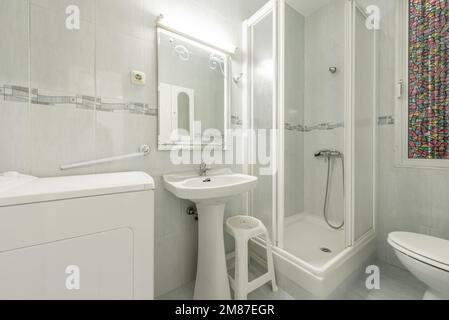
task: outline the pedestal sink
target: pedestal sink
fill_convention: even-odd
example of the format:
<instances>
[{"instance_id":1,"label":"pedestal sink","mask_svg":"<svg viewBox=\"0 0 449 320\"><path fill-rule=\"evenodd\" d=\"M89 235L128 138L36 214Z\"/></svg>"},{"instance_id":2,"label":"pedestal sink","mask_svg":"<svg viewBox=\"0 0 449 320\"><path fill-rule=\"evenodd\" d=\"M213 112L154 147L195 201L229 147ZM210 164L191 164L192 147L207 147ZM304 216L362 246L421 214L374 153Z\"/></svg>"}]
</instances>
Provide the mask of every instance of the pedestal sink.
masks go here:
<instances>
[{"instance_id":1,"label":"pedestal sink","mask_svg":"<svg viewBox=\"0 0 449 320\"><path fill-rule=\"evenodd\" d=\"M211 170L207 176L201 177L196 173L185 173L168 175L164 176L164 182L165 188L179 198L192 201L196 203L199 216L199 243L197 276L194 296L194 300L227 300L231 298L226 266L223 230L223 222L226 203L235 196L251 191L257 184L258 178L246 175L233 173L230 169Z\"/></svg>"}]
</instances>

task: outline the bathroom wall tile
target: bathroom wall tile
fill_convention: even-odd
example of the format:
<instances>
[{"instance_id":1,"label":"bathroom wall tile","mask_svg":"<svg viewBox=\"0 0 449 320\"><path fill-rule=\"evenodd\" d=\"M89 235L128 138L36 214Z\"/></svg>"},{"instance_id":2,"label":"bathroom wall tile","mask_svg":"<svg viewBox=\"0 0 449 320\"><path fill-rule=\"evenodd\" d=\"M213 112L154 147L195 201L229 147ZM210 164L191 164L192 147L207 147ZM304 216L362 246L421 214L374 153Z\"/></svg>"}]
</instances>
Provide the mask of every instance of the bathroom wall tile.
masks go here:
<instances>
[{"instance_id":1,"label":"bathroom wall tile","mask_svg":"<svg viewBox=\"0 0 449 320\"><path fill-rule=\"evenodd\" d=\"M285 71L285 121L295 125L300 124L304 125L304 110L305 88L305 18L300 14L289 6L286 6L286 51L285 62L288 67ZM297 149L295 148L287 148L287 150L292 149Z\"/></svg>"},{"instance_id":2,"label":"bathroom wall tile","mask_svg":"<svg viewBox=\"0 0 449 320\"><path fill-rule=\"evenodd\" d=\"M41 177L83 174L93 173L93 168L85 168L64 172L60 170L61 165L65 165L94 159L94 133L93 129L94 119L94 115L92 111L88 110L79 109L72 105L60 105L50 106L32 105L30 115L32 122L32 137L30 142L32 147L32 158L31 170L32 174Z\"/></svg>"},{"instance_id":3,"label":"bathroom wall tile","mask_svg":"<svg viewBox=\"0 0 449 320\"><path fill-rule=\"evenodd\" d=\"M94 27L92 23L87 22L81 23L81 29L71 31L65 28L65 17L50 10L33 4L31 7L31 86L51 93L95 95L95 85L94 81L95 77L94 55L95 49L95 38Z\"/></svg>"},{"instance_id":4,"label":"bathroom wall tile","mask_svg":"<svg viewBox=\"0 0 449 320\"><path fill-rule=\"evenodd\" d=\"M66 20L67 15L66 10L69 6L76 5L80 10L80 17L81 21L95 22L95 10L96 0L30 0L33 5L39 6L52 11Z\"/></svg>"},{"instance_id":5,"label":"bathroom wall tile","mask_svg":"<svg viewBox=\"0 0 449 320\"><path fill-rule=\"evenodd\" d=\"M28 34L28 1L24 0L4 0L0 2L0 41L1 45L0 56L0 87L7 85L14 85L28 87L28 77L29 73L28 60L29 53ZM28 104L8 101L5 101L1 95L0 98L0 172L11 171L20 171L26 173L30 173L30 146L29 142L30 132L29 111Z\"/></svg>"},{"instance_id":6,"label":"bathroom wall tile","mask_svg":"<svg viewBox=\"0 0 449 320\"><path fill-rule=\"evenodd\" d=\"M240 9L236 10L239 14L237 16L239 20L243 20L247 19L251 16L256 13L257 10L261 8L266 4L266 0L258 0L246 1L234 0L236 3L236 7Z\"/></svg>"},{"instance_id":7,"label":"bathroom wall tile","mask_svg":"<svg viewBox=\"0 0 449 320\"><path fill-rule=\"evenodd\" d=\"M0 156L0 172L16 171L30 174L30 162L31 156L29 138L30 138L29 125L29 111L28 104L24 103L8 102L0 100Z\"/></svg>"},{"instance_id":8,"label":"bathroom wall tile","mask_svg":"<svg viewBox=\"0 0 449 320\"><path fill-rule=\"evenodd\" d=\"M96 17L97 25L112 32L139 38L144 38L144 31L143 26L144 12L143 8L144 0L96 0L97 4ZM149 3L153 1L145 1Z\"/></svg>"},{"instance_id":9,"label":"bathroom wall tile","mask_svg":"<svg viewBox=\"0 0 449 320\"><path fill-rule=\"evenodd\" d=\"M150 117L123 112L102 112L96 111L96 155L100 158L124 155L138 152L141 145L152 143L151 133L154 128L150 127L150 121L148 121ZM123 164L118 163L113 165L119 166ZM143 159L135 159L138 160L145 160Z\"/></svg>"},{"instance_id":10,"label":"bathroom wall tile","mask_svg":"<svg viewBox=\"0 0 449 320\"><path fill-rule=\"evenodd\" d=\"M180 251L179 262L177 262L181 265L182 271L181 273L182 277L182 285L190 282L191 280L196 278L198 254L197 245L198 247L198 228L196 223L195 225L185 228L184 232L180 233L180 237L178 243Z\"/></svg>"},{"instance_id":11,"label":"bathroom wall tile","mask_svg":"<svg viewBox=\"0 0 449 320\"><path fill-rule=\"evenodd\" d=\"M285 156L285 169L289 174L285 176L285 214L288 216L304 212L304 156L304 134L294 131L285 131L285 138L286 151Z\"/></svg>"},{"instance_id":12,"label":"bathroom wall tile","mask_svg":"<svg viewBox=\"0 0 449 320\"><path fill-rule=\"evenodd\" d=\"M305 55L305 18L289 6L287 6L286 13L286 54L285 61L288 66L285 76L285 99L286 107L285 114L286 122L294 126L304 126L305 92ZM285 214L286 217L304 212L304 159L305 137L304 133L297 130L285 130L285 171L289 173L285 178L284 186Z\"/></svg>"},{"instance_id":13,"label":"bathroom wall tile","mask_svg":"<svg viewBox=\"0 0 449 320\"><path fill-rule=\"evenodd\" d=\"M163 238L162 240L156 241L155 246L155 296L161 296L179 287L183 282L182 266L184 265L184 262L180 262L179 258L180 254L179 240L177 236Z\"/></svg>"},{"instance_id":14,"label":"bathroom wall tile","mask_svg":"<svg viewBox=\"0 0 449 320\"><path fill-rule=\"evenodd\" d=\"M266 4L266 0L253 0L249 1L231 0L224 1L218 0L193 0L192 2L196 3L205 10L211 10L215 13L225 18L234 20L241 21L248 18L264 5Z\"/></svg>"},{"instance_id":15,"label":"bathroom wall tile","mask_svg":"<svg viewBox=\"0 0 449 320\"><path fill-rule=\"evenodd\" d=\"M162 182L161 179L159 184L160 188L156 192L156 206L158 210L157 214L159 218L163 223L160 230L158 232L161 237L172 236L178 234L183 230L183 225L181 219L185 217L181 215L181 201L162 187Z\"/></svg>"},{"instance_id":16,"label":"bathroom wall tile","mask_svg":"<svg viewBox=\"0 0 449 320\"><path fill-rule=\"evenodd\" d=\"M95 96L95 35L93 23L83 20L81 24L81 29L70 31L65 26L65 16L60 3L55 1L49 1L41 2L37 1L31 3L31 70L31 87L39 90L39 94L43 95L54 96L82 95ZM31 166L33 175L42 176L51 176L67 174L74 174L93 173L92 168L74 170L67 173L60 170L61 165L90 160L94 159L94 135L95 113L90 110L79 109L73 104L55 105L39 105L31 104L30 109L30 118L32 150L32 162ZM83 12L93 14L94 6L79 2Z\"/></svg>"},{"instance_id":17,"label":"bathroom wall tile","mask_svg":"<svg viewBox=\"0 0 449 320\"><path fill-rule=\"evenodd\" d=\"M213 10L211 10L214 14L222 16L223 18L227 18L234 19L235 16L237 11L235 10L237 5L235 0L222 1L218 0L193 0L192 2L196 3L199 6L204 9L210 8Z\"/></svg>"},{"instance_id":18,"label":"bathroom wall tile","mask_svg":"<svg viewBox=\"0 0 449 320\"><path fill-rule=\"evenodd\" d=\"M396 175L396 188L395 192L396 198L396 207L404 212L408 212L420 214L424 214L424 219L429 213L429 208L431 205L431 176L426 171L422 170L405 169L397 172ZM423 219L422 223L429 223L429 221L424 221Z\"/></svg>"},{"instance_id":19,"label":"bathroom wall tile","mask_svg":"<svg viewBox=\"0 0 449 320\"><path fill-rule=\"evenodd\" d=\"M224 16L215 12L213 4L209 3L206 8L200 5L195 1L190 0L181 2L174 0L166 0L162 1L147 1L144 3L147 16L145 19L146 23L155 23L153 18L163 14L170 23L176 27L181 29L185 32L212 42L228 43L237 45L241 43L241 20L237 20L232 17Z\"/></svg>"},{"instance_id":20,"label":"bathroom wall tile","mask_svg":"<svg viewBox=\"0 0 449 320\"><path fill-rule=\"evenodd\" d=\"M0 2L0 39L1 43L0 58L0 86L7 84L27 86L28 82L28 56L29 52L28 37L28 1L24 0L4 0Z\"/></svg>"},{"instance_id":21,"label":"bathroom wall tile","mask_svg":"<svg viewBox=\"0 0 449 320\"><path fill-rule=\"evenodd\" d=\"M157 89L155 80L156 76L155 70L152 66L150 61L155 54L155 42L150 43L129 32L118 32L115 28L110 29L101 24L97 29L97 46L96 55L97 75L96 79L97 87L97 96L102 97L106 103L115 103L132 102L147 103L152 107L156 106ZM148 143L152 149L152 153L149 157L135 159L128 161L114 163L97 169L112 171L123 170L130 167L145 168L149 174L155 175L160 172L157 167L158 163L154 157L157 157L157 117L127 114L120 112L97 112L96 119L96 156L100 158L127 154L137 152L140 146ZM143 86L132 85L130 81L130 73L133 69L146 72L148 81L147 85ZM135 9L127 8L128 12L121 18L123 23L130 19ZM116 11L123 3L115 1L112 5ZM134 5L140 6L140 2L133 2ZM144 21L140 20L140 27ZM103 2L99 6L107 4ZM137 24L137 20L132 23Z\"/></svg>"},{"instance_id":22,"label":"bathroom wall tile","mask_svg":"<svg viewBox=\"0 0 449 320\"><path fill-rule=\"evenodd\" d=\"M435 209L445 209L449 208L449 198L447 195L447 190L449 190L449 176L446 171L437 171L431 174L430 179L430 195L429 204Z\"/></svg>"},{"instance_id":23,"label":"bathroom wall tile","mask_svg":"<svg viewBox=\"0 0 449 320\"><path fill-rule=\"evenodd\" d=\"M337 123L343 121L344 109L344 47L341 42L344 37L344 2L340 1L332 1L329 5L322 8L306 18L305 29L306 49L305 53L306 61L305 76L306 81L305 112L305 120L307 125L312 125L329 122ZM338 70L336 74L329 73L329 67L337 67Z\"/></svg>"},{"instance_id":24,"label":"bathroom wall tile","mask_svg":"<svg viewBox=\"0 0 449 320\"><path fill-rule=\"evenodd\" d=\"M314 157L315 152L322 149L331 149L344 150L344 129L340 128L330 131L318 131L307 133L305 137L305 146L304 163L305 171L304 190L305 212L317 215L322 216L325 193L325 188L327 176L327 163L322 159L318 159ZM330 207L329 216L332 220L341 221L343 212L342 181L342 174L341 163L335 160L332 164L333 177L331 184L331 189L337 191L331 193L329 199Z\"/></svg>"},{"instance_id":25,"label":"bathroom wall tile","mask_svg":"<svg viewBox=\"0 0 449 320\"><path fill-rule=\"evenodd\" d=\"M440 174L433 174L431 177L432 184L431 182L431 221L429 233L430 235L442 238L449 240L449 199L447 196L447 190L449 190L449 174L441 172Z\"/></svg>"},{"instance_id":26,"label":"bathroom wall tile","mask_svg":"<svg viewBox=\"0 0 449 320\"><path fill-rule=\"evenodd\" d=\"M100 26L97 30L97 50L96 54L97 74L97 96L111 98L123 101L147 103L145 94L146 90L150 90L148 86L138 86L131 84L130 72L134 70L144 71L145 65L145 41L140 39L112 31Z\"/></svg>"},{"instance_id":27,"label":"bathroom wall tile","mask_svg":"<svg viewBox=\"0 0 449 320\"><path fill-rule=\"evenodd\" d=\"M157 177L160 173L159 166L160 154L157 150L157 133L154 128L157 128L157 117L145 116L119 112L97 112L95 129L96 131L96 137L95 141L96 147L96 157L104 157L117 156L137 152L142 144L146 144L150 146L152 150L149 156L132 159L105 164L96 167L97 172L108 172L129 171L131 167L135 170L144 171L153 176Z\"/></svg>"},{"instance_id":28,"label":"bathroom wall tile","mask_svg":"<svg viewBox=\"0 0 449 320\"><path fill-rule=\"evenodd\" d=\"M305 83L303 125L307 127L313 127L324 123L339 124L344 123L344 47L340 41L344 36L344 1L332 1L305 18L305 35L304 54L305 64L303 68L305 75ZM322 217L327 175L327 163L314 157L315 152L322 149L336 149L344 152L344 128L340 127L332 130L316 130L302 133L304 138L303 157L303 164L304 176L303 180L304 200L304 212ZM335 160L332 164L331 190L336 191L330 193L329 199L330 203L328 215L332 221L342 221L344 205L342 189L343 182L341 163ZM337 73L333 74L329 71L329 67L337 67Z\"/></svg>"},{"instance_id":29,"label":"bathroom wall tile","mask_svg":"<svg viewBox=\"0 0 449 320\"><path fill-rule=\"evenodd\" d=\"M197 246L197 233L196 228L187 228L184 232L174 235L166 237L156 242L156 250L155 259L156 263L155 270L156 275L155 294L156 297L161 296L169 292L190 282L195 278L196 272Z\"/></svg>"}]
</instances>

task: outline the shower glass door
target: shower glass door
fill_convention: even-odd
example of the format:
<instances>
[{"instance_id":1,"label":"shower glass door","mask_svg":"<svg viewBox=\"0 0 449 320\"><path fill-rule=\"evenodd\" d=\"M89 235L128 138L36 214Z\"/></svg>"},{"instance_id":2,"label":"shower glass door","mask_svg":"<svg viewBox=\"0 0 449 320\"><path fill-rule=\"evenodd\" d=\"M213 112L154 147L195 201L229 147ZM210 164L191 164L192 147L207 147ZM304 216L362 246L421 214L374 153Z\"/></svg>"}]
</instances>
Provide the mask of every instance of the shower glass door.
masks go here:
<instances>
[{"instance_id":1,"label":"shower glass door","mask_svg":"<svg viewBox=\"0 0 449 320\"><path fill-rule=\"evenodd\" d=\"M366 27L366 21L368 17L365 13L364 8L355 1L354 4L354 74L354 113L353 117L354 140L354 211L353 226L354 230L353 237L353 243L357 242L374 229L375 223L374 216L375 218L375 151L376 121L377 117L376 106L376 34L374 29L370 29Z\"/></svg>"},{"instance_id":2,"label":"shower glass door","mask_svg":"<svg viewBox=\"0 0 449 320\"><path fill-rule=\"evenodd\" d=\"M271 1L245 22L247 29L248 71L249 76L248 91L248 103L250 126L254 134L250 142L251 149L250 170L251 174L260 178L257 188L251 193L250 210L253 216L261 220L267 228L272 239L276 238L277 187L277 172L267 168L274 165L273 160L276 156L276 144L271 137L277 128L277 112L276 51L276 30L277 16L276 1ZM271 154L271 160L269 164L259 160Z\"/></svg>"},{"instance_id":3,"label":"shower glass door","mask_svg":"<svg viewBox=\"0 0 449 320\"><path fill-rule=\"evenodd\" d=\"M283 147L284 169L282 177L284 189L283 223L279 227L280 244L285 251L312 269L321 270L329 261L347 249L345 203L346 143L345 139L346 89L345 85L348 66L346 62L346 28L347 0L318 1L310 0L292 6L285 2L284 19L279 28L284 28L284 45L285 49L284 62L284 84L281 89L284 95L284 117L285 123Z\"/></svg>"},{"instance_id":4,"label":"shower glass door","mask_svg":"<svg viewBox=\"0 0 449 320\"><path fill-rule=\"evenodd\" d=\"M261 163L251 166L250 173L259 177L259 185L252 194L249 205L251 214L263 221L271 233L279 253L312 270L324 270L343 252L374 233L375 181L376 74L375 70L376 48L375 31L367 27L367 18L364 7L359 6L357 0L337 0L325 1L305 0L292 6L285 0L273 0L247 21L248 93L249 126L254 130L277 130L276 143L268 143L268 151L276 162L278 171L271 175L260 174L262 167ZM256 139L250 139L253 155L260 152L261 135Z\"/></svg>"}]
</instances>

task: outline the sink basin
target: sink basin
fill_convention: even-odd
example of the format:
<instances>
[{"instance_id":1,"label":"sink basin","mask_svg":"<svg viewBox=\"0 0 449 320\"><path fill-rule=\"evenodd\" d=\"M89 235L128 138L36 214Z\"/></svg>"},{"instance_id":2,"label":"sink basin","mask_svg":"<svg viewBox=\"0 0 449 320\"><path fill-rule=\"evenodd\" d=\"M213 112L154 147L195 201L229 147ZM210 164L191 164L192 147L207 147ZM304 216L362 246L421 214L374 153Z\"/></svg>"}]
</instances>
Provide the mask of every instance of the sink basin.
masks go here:
<instances>
[{"instance_id":1,"label":"sink basin","mask_svg":"<svg viewBox=\"0 0 449 320\"><path fill-rule=\"evenodd\" d=\"M198 300L229 300L231 296L226 264L223 229L224 215L226 203L233 197L250 191L256 187L258 178L242 174L237 174L228 169L211 170L207 176L201 177L196 173L169 174L163 177L165 188L180 199L189 200L196 203L199 219L199 235L198 258L197 275L194 298Z\"/></svg>"},{"instance_id":2,"label":"sink basin","mask_svg":"<svg viewBox=\"0 0 449 320\"><path fill-rule=\"evenodd\" d=\"M237 174L228 169L221 169L219 170L212 171L205 177L200 177L195 173L189 173L168 175L164 176L164 182L166 189L179 198L193 201L194 202L204 200L224 199L250 191L257 185L258 178L242 174Z\"/></svg>"}]
</instances>

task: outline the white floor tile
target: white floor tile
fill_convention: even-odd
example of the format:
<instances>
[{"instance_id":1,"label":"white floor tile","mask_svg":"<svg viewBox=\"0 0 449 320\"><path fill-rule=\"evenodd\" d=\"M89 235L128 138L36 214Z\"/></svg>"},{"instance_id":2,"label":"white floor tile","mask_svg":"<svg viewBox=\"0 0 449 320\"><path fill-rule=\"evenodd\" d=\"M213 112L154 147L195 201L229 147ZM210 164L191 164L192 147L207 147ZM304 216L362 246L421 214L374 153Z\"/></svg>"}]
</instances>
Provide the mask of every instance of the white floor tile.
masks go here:
<instances>
[{"instance_id":1,"label":"white floor tile","mask_svg":"<svg viewBox=\"0 0 449 320\"><path fill-rule=\"evenodd\" d=\"M346 300L421 300L426 290L425 286L415 278L407 271L379 261L375 264L380 267L381 273L381 290L368 290L365 285L366 277L362 277L349 286L348 290L344 298ZM293 300L292 296L280 288L278 292L273 292L269 283L249 295L248 300ZM194 281L189 284L175 290L168 294L158 298L160 300L189 300L193 299L194 285ZM256 272L254 268L250 268L251 272Z\"/></svg>"}]
</instances>

